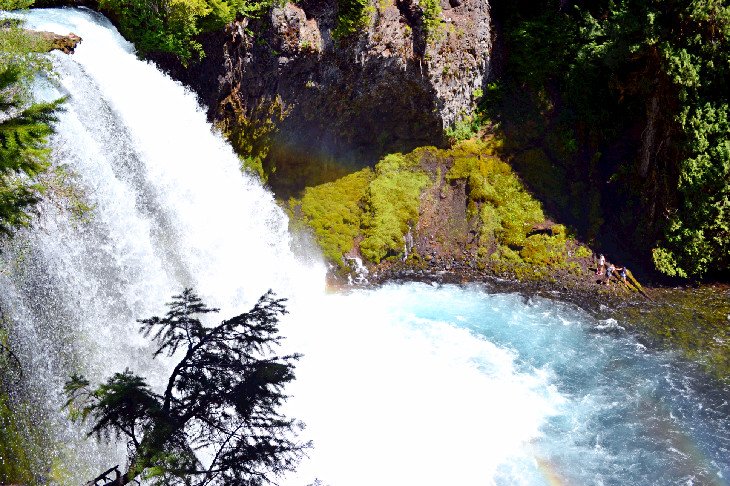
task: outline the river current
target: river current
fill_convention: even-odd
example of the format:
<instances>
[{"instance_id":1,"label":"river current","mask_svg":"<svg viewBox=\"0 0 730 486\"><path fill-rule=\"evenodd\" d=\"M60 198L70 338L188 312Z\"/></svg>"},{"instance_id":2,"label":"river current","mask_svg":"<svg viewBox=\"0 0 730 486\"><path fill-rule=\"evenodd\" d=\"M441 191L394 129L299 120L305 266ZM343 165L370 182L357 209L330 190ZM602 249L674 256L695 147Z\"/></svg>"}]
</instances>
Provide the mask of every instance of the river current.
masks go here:
<instances>
[{"instance_id":1,"label":"river current","mask_svg":"<svg viewBox=\"0 0 730 486\"><path fill-rule=\"evenodd\" d=\"M123 449L85 439L79 426L70 424L60 410L62 381L77 370L98 381L127 367L161 384L170 362L151 361L148 342L138 334L135 320L164 312L164 303L185 286L193 286L210 305L220 307L223 318L245 310L269 287L288 299L290 313L282 324L287 348L303 353L286 411L308 425L301 435L315 445L296 473L281 479L283 485L634 485L730 485L730 392L670 351L648 349L614 320L599 320L570 305L548 300L490 292L486 286L443 286L411 283L327 294L324 285L325 267L313 246L289 233L285 214L258 181L239 172L237 156L208 123L194 95L150 64L137 60L133 49L102 16L83 9L35 10L25 15L30 27L66 34L71 31L84 38L74 55L52 54L58 76L38 82L38 95L46 99L69 96L52 150L89 208L81 219L73 217L62 197L54 194L41 206L39 224L7 243L0 254L0 305L11 322L15 349L29 375L26 386L47 415L51 456L78 465L66 480L76 485L124 459Z\"/></svg>"}]
</instances>

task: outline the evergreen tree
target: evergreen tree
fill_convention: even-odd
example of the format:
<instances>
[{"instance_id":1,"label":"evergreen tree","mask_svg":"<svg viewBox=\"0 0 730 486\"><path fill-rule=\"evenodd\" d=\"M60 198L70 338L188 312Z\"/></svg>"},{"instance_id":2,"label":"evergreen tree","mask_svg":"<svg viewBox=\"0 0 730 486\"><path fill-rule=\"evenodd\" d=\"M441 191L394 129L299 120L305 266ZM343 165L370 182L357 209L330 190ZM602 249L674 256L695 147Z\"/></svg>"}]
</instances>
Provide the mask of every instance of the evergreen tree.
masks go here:
<instances>
[{"instance_id":1,"label":"evergreen tree","mask_svg":"<svg viewBox=\"0 0 730 486\"><path fill-rule=\"evenodd\" d=\"M282 388L294 378L294 362L300 355L277 356L274 352L282 338L277 335L279 317L286 312L282 299L275 298L271 291L262 296L251 310L208 328L196 317L218 311L207 307L191 289L185 289L181 295L174 296L166 316L140 320L142 332L157 344L154 356L183 354L170 375L163 393L153 391L144 378L128 370L116 374L94 389L84 377L74 376L66 383L67 405L74 418L91 420L90 435L123 437L127 439L130 464L126 473L112 484L127 484L140 474L157 484L209 485L218 484L251 486L272 483L272 477L293 469L308 445L296 441L295 432L302 425L283 416L278 409L285 399Z\"/></svg>"},{"instance_id":2,"label":"evergreen tree","mask_svg":"<svg viewBox=\"0 0 730 486\"><path fill-rule=\"evenodd\" d=\"M15 228L29 225L33 207L39 200L43 188L37 181L37 176L49 168L49 150L47 146L48 137L53 133L53 123L64 99L49 103L35 103L30 92L30 83L35 76L49 68L49 64L41 54L50 50L48 41L39 36L23 30L17 21L0 19L0 234L10 235ZM6 1L0 5L5 8L26 6L30 2Z\"/></svg>"}]
</instances>

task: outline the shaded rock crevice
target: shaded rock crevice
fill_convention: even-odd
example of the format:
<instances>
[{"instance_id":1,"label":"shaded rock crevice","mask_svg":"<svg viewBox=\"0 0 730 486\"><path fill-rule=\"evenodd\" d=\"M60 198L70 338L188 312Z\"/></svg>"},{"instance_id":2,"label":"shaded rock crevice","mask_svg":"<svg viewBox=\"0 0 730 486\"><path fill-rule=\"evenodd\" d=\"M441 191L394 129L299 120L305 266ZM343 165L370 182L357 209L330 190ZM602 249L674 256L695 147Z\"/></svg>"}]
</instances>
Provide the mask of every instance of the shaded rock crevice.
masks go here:
<instances>
[{"instance_id":1,"label":"shaded rock crevice","mask_svg":"<svg viewBox=\"0 0 730 486\"><path fill-rule=\"evenodd\" d=\"M376 162L385 153L409 151L418 146L445 144L444 129L473 111L476 94L483 86L489 70L491 35L488 3L481 0L442 1L439 27L427 37L416 0L377 0L368 8L369 22L361 31L348 37L334 38L338 12L336 0L306 0L294 5L290 3L274 8L262 19L243 19L229 25L220 44L204 42L206 57L202 63L183 72L168 68L174 76L193 87L209 107L211 120L219 123L232 113L220 103L229 103L232 92L239 99L243 117L250 118L269 111L261 108L262 99L283 104L286 115L271 134L272 143L264 164L276 172L270 183L282 198L295 193L305 185L313 185ZM340 167L330 175L314 168L324 162Z\"/></svg>"}]
</instances>

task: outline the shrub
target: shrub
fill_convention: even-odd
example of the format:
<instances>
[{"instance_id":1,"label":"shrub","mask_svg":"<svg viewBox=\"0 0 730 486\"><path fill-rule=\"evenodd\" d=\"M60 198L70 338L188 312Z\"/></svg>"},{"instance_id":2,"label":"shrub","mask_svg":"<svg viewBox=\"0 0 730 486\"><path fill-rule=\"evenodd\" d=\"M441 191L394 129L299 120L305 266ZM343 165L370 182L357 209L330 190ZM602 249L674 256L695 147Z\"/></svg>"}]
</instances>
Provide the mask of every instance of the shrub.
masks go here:
<instances>
[{"instance_id":1,"label":"shrub","mask_svg":"<svg viewBox=\"0 0 730 486\"><path fill-rule=\"evenodd\" d=\"M138 51L143 55L154 52L168 53L177 57L185 67L189 62L201 59L204 55L201 44L195 38L202 33L222 29L225 25L239 17L257 17L273 5L273 0L254 1L250 0L99 0L99 8L117 20L121 34L134 43Z\"/></svg>"},{"instance_id":2,"label":"shrub","mask_svg":"<svg viewBox=\"0 0 730 486\"><path fill-rule=\"evenodd\" d=\"M454 143L475 137L478 133L481 127L479 119L473 116L465 116L458 120L451 126L446 128L445 132L446 136Z\"/></svg>"},{"instance_id":3,"label":"shrub","mask_svg":"<svg viewBox=\"0 0 730 486\"><path fill-rule=\"evenodd\" d=\"M661 247L652 249L652 259L657 270L669 276L687 278L687 273L681 268L677 266L676 259L672 252Z\"/></svg>"},{"instance_id":4,"label":"shrub","mask_svg":"<svg viewBox=\"0 0 730 486\"><path fill-rule=\"evenodd\" d=\"M438 33L438 29L441 23L440 17L441 15L441 8L439 0L420 0L419 4L422 9L424 29L429 40L434 40Z\"/></svg>"}]
</instances>

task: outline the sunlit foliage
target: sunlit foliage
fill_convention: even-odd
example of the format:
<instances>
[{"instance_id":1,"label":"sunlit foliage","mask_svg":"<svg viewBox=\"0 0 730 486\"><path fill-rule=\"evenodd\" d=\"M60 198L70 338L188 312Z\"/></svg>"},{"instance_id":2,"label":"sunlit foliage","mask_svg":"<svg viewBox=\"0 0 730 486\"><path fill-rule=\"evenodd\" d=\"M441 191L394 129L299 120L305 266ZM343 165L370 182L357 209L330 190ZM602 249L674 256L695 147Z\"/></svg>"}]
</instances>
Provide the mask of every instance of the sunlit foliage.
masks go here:
<instances>
[{"instance_id":1,"label":"sunlit foliage","mask_svg":"<svg viewBox=\"0 0 730 486\"><path fill-rule=\"evenodd\" d=\"M273 0L100 0L99 7L117 21L122 34L134 43L138 51L143 54L158 52L171 54L175 56L184 64L201 59L204 54L202 47L197 38L199 34L223 28L228 23L238 18L259 16L273 4Z\"/></svg>"}]
</instances>

